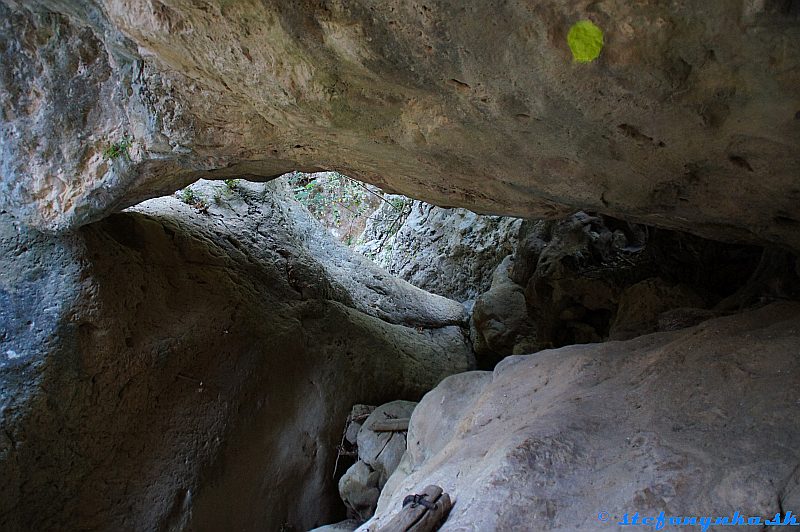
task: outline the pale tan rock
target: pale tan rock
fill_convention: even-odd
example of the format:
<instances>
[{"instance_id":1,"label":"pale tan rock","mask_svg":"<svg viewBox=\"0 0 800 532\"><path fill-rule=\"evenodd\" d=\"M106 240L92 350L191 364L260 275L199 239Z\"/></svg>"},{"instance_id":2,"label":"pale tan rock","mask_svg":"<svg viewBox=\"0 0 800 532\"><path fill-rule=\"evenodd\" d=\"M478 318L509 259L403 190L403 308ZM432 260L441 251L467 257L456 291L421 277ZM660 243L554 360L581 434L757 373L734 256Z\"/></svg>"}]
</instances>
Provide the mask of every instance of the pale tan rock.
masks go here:
<instances>
[{"instance_id":1,"label":"pale tan rock","mask_svg":"<svg viewBox=\"0 0 800 532\"><path fill-rule=\"evenodd\" d=\"M348 510L348 513L358 518L358 522L362 523L373 515L380 494L379 481L380 473L374 470L362 460L357 460L345 473L338 482L339 494Z\"/></svg>"},{"instance_id":2,"label":"pale tan rock","mask_svg":"<svg viewBox=\"0 0 800 532\"><path fill-rule=\"evenodd\" d=\"M580 0L515 1L497 5L480 1L411 3L405 2L278 3L99 0L81 3L43 0L26 5L8 0L1 8L3 134L0 208L37 227L62 231L149 197L167 193L199 177L266 179L294 169L332 168L380 186L443 206L460 206L483 212L531 217L559 216L577 208L720 239L781 244L800 250L799 113L800 55L786 52L800 48L797 13L791 2L587 2ZM565 40L571 24L589 18L605 32L603 53L592 63L575 63ZM132 140L129 157L105 158L104 150L128 133Z\"/></svg>"},{"instance_id":3,"label":"pale tan rock","mask_svg":"<svg viewBox=\"0 0 800 532\"><path fill-rule=\"evenodd\" d=\"M373 530L399 512L403 498L431 484L440 485L455 501L454 510L441 530L597 530L613 526L626 512L644 515L730 515L736 510L746 515L773 516L797 499L797 465L800 460L800 425L796 424L800 372L800 304L777 303L754 311L708 321L694 328L640 337L630 341L568 347L504 359L493 372L475 372L449 377L424 397L411 417L408 452L381 494L376 516L360 530ZM598 522L598 512L610 513L610 523Z\"/></svg>"},{"instance_id":4,"label":"pale tan rock","mask_svg":"<svg viewBox=\"0 0 800 532\"><path fill-rule=\"evenodd\" d=\"M388 478L395 470L406 448L406 431L398 431L377 432L372 430L375 425L390 419L409 418L418 403L409 401L392 401L376 408L366 420L359 431L357 440L359 458L367 464L378 473L378 488L382 489Z\"/></svg>"}]
</instances>

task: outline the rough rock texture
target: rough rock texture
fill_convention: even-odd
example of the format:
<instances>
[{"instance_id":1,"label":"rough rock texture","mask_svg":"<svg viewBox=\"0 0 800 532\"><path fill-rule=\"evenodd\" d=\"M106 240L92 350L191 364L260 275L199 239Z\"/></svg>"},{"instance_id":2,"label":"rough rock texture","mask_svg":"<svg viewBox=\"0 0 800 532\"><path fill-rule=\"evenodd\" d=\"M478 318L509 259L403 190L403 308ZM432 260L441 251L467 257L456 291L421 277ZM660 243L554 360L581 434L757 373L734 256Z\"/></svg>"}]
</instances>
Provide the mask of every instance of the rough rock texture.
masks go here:
<instances>
[{"instance_id":1,"label":"rough rock texture","mask_svg":"<svg viewBox=\"0 0 800 532\"><path fill-rule=\"evenodd\" d=\"M614 321L610 326L609 338L613 340L624 340L657 330L663 314L676 309L702 309L708 304L688 286L680 284L672 285L656 277L647 279L629 287L622 292Z\"/></svg>"},{"instance_id":2,"label":"rough rock texture","mask_svg":"<svg viewBox=\"0 0 800 532\"><path fill-rule=\"evenodd\" d=\"M351 466L339 480L338 487L340 497L347 508L348 514L356 517L359 525L374 514L380 494L379 479L380 473L374 470L363 460L358 460Z\"/></svg>"},{"instance_id":3,"label":"rough rock texture","mask_svg":"<svg viewBox=\"0 0 800 532\"><path fill-rule=\"evenodd\" d=\"M536 323L536 340L540 348L557 347L577 343L599 342L606 338L619 303L620 294L625 287L657 273L647 250L646 228L580 212L560 221L527 222L511 275L512 279L524 286L531 319Z\"/></svg>"},{"instance_id":4,"label":"rough rock texture","mask_svg":"<svg viewBox=\"0 0 800 532\"><path fill-rule=\"evenodd\" d=\"M472 372L450 377L425 396L411 418L408 451L381 496L376 517L363 531L389 518L400 509L403 497L430 484L438 484L455 499L455 506L442 530L611 530L626 512L643 515L730 515L735 511L769 517L792 508L788 503L796 500L797 471L800 464L800 425L796 424L800 378L800 304L779 302L755 311L708 321L693 329L649 335L628 341L569 347L506 359L492 372ZM600 511L609 512L611 523L601 523L596 519Z\"/></svg>"},{"instance_id":5,"label":"rough rock texture","mask_svg":"<svg viewBox=\"0 0 800 532\"><path fill-rule=\"evenodd\" d=\"M518 243L511 257L495 271L492 288L477 298L471 321L473 343L484 367L504 356L573 344L630 338L658 330L673 330L694 325L706 319L775 301L800 298L800 278L797 273L797 257L782 250L716 242L687 234L628 223L610 217L579 212L561 220L525 220L520 227ZM518 311L523 298L527 308L527 313Z\"/></svg>"},{"instance_id":6,"label":"rough rock texture","mask_svg":"<svg viewBox=\"0 0 800 532\"><path fill-rule=\"evenodd\" d=\"M792 1L649 2L562 0L493 2L436 0L431 2L221 2L98 0L5 2L0 9L0 110L2 114L0 207L35 225L57 230L80 224L120 207L178 188L198 177L266 179L294 169L329 168L432 203L526 217L565 215L565 205L722 239L779 243L800 251L800 193L796 177L800 168L800 55L800 11ZM565 41L569 27L587 18L603 29L605 45L598 61L575 63ZM105 159L103 151L128 133L133 141L129 156Z\"/></svg>"},{"instance_id":7,"label":"rough rock texture","mask_svg":"<svg viewBox=\"0 0 800 532\"><path fill-rule=\"evenodd\" d=\"M513 254L505 259L493 274L491 289L479 296L474 305L471 322L471 338L482 369L490 369L501 358L508 355L530 353L543 349L578 343L598 342L606 339L617 309L621 292L628 286L658 273L647 249L647 228L624 223L607 217L593 216L580 212L561 220L526 220L520 226L518 242Z\"/></svg>"},{"instance_id":8,"label":"rough rock texture","mask_svg":"<svg viewBox=\"0 0 800 532\"><path fill-rule=\"evenodd\" d=\"M360 525L374 514L380 492L399 463L406 449L406 431L374 431L376 424L394 419L409 419L417 403L400 400L390 402L375 408L359 427L357 437L357 453L358 459L339 480L339 494L348 510L348 515L357 519ZM351 420L357 407L364 405L356 405L351 413ZM348 433L350 428L357 423L348 424Z\"/></svg>"},{"instance_id":9,"label":"rough rock texture","mask_svg":"<svg viewBox=\"0 0 800 532\"><path fill-rule=\"evenodd\" d=\"M523 288L509 279L509 271L513 263L513 258L510 254L497 268L493 275L490 289L478 297L473 308L471 323L471 335L475 352L480 366L489 369L505 354L519 354L536 351L536 327L529 316Z\"/></svg>"},{"instance_id":10,"label":"rough rock texture","mask_svg":"<svg viewBox=\"0 0 800 532\"><path fill-rule=\"evenodd\" d=\"M377 408L369 417L359 431L358 440L359 458L379 473L379 488L382 489L388 478L395 469L401 458L406 446L406 432L376 432L372 429L377 423L391 419L411 418L410 417L417 403L409 401L393 401Z\"/></svg>"},{"instance_id":11,"label":"rough rock texture","mask_svg":"<svg viewBox=\"0 0 800 532\"><path fill-rule=\"evenodd\" d=\"M372 216L362 236L364 242L355 248L395 275L427 291L460 301L466 301L489 289L493 271L503 258L513 252L522 220L508 217L478 215L465 209L447 209L402 197L389 195L386 202Z\"/></svg>"},{"instance_id":12,"label":"rough rock texture","mask_svg":"<svg viewBox=\"0 0 800 532\"><path fill-rule=\"evenodd\" d=\"M400 282L335 242L300 206L273 196L274 185L244 185L231 195L223 185L199 185L198 192L218 199L205 215L173 198L158 199L65 236L45 236L4 221L0 226L0 507L1 530L224 530L279 530L283 525L306 528L343 518L331 476L342 424L354 402L380 403L397 398L416 399L449 374L470 369L472 355L461 328L464 322L463 306Z\"/></svg>"},{"instance_id":13,"label":"rough rock texture","mask_svg":"<svg viewBox=\"0 0 800 532\"><path fill-rule=\"evenodd\" d=\"M375 406L369 405L355 404L352 409L346 425L345 434L345 441L357 451L357 439L358 433L364 422L369 415L375 408Z\"/></svg>"}]
</instances>

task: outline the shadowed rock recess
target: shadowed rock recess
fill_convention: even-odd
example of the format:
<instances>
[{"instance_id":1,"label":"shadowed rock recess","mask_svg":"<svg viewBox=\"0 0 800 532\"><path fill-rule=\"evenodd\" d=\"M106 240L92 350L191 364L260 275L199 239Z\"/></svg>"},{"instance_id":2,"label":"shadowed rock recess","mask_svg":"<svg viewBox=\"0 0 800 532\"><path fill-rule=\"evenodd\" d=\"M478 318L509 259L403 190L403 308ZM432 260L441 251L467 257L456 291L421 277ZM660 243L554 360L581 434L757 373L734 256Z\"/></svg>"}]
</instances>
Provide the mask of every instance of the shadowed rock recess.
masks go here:
<instances>
[{"instance_id":1,"label":"shadowed rock recess","mask_svg":"<svg viewBox=\"0 0 800 532\"><path fill-rule=\"evenodd\" d=\"M0 531L222 531L381 530L408 497L435 483L447 492L454 505L441 529L455 531L614 530L623 515L748 516L800 515L800 40L800 2L793 0L711 0L694 2L554 0L320 0L0 0ZM350 205L319 197L347 184L370 198L350 215L344 246L313 217L337 222ZM327 185L313 188L308 172L324 172ZM320 199L310 213L302 197Z\"/></svg>"},{"instance_id":2,"label":"shadowed rock recess","mask_svg":"<svg viewBox=\"0 0 800 532\"><path fill-rule=\"evenodd\" d=\"M62 238L3 226L0 386L2 425L0 440L0 528L4 530L147 530L163 528L215 530L313 526L336 514L336 483L332 476L340 429L353 403L418 398L449 374L473 368L472 354L462 330L466 317L460 304L429 294L393 278L340 245L311 219L303 207L272 191L269 185L242 185L203 216L174 198L157 199ZM221 184L197 187L201 192L225 189Z\"/></svg>"}]
</instances>

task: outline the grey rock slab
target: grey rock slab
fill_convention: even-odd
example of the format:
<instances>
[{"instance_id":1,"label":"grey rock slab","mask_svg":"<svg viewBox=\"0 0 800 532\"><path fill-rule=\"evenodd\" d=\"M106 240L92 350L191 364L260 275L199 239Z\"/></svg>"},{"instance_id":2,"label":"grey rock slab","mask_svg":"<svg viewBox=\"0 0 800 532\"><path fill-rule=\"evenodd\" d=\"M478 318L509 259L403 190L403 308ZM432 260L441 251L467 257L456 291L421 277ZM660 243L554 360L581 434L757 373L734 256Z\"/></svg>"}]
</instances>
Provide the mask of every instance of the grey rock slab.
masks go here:
<instances>
[{"instance_id":1,"label":"grey rock slab","mask_svg":"<svg viewBox=\"0 0 800 532\"><path fill-rule=\"evenodd\" d=\"M598 512L607 512L615 522L627 512L643 515L731 515L735 510L747 515L773 516L796 499L797 469L800 458L800 427L796 422L800 376L800 304L775 303L760 309L710 320L692 328L643 336L629 341L567 347L504 359L493 371L450 376L424 397L412 415L408 452L381 494L376 516L358 530L373 530L398 512L404 497L432 484L441 486L457 502L442 530L593 530L608 526L598 521Z\"/></svg>"}]
</instances>

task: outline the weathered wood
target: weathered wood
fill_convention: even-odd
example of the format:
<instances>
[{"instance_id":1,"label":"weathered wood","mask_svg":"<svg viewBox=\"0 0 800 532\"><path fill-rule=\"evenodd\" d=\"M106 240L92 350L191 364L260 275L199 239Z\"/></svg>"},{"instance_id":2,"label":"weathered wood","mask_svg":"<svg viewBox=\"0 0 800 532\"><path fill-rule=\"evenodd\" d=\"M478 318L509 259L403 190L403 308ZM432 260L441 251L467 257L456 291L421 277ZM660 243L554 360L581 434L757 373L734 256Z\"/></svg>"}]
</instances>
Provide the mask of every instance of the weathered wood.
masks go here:
<instances>
[{"instance_id":1,"label":"weathered wood","mask_svg":"<svg viewBox=\"0 0 800 532\"><path fill-rule=\"evenodd\" d=\"M378 528L376 532L430 532L436 530L449 513L452 507L452 502L448 494L444 493L441 487L430 484L419 495L425 495L425 500L434 506L429 508L423 504L411 504L404 506L400 512L384 526Z\"/></svg>"},{"instance_id":2,"label":"weathered wood","mask_svg":"<svg viewBox=\"0 0 800 532\"><path fill-rule=\"evenodd\" d=\"M377 421L369 428L375 432L403 432L408 430L410 418L399 418L395 419L390 419Z\"/></svg>"},{"instance_id":3,"label":"weathered wood","mask_svg":"<svg viewBox=\"0 0 800 532\"><path fill-rule=\"evenodd\" d=\"M443 493L440 498L436 501L434 509L426 511L420 520L411 527L407 529L410 532L427 532L437 530L442 522L446 519L452 507L451 499L447 493Z\"/></svg>"}]
</instances>

